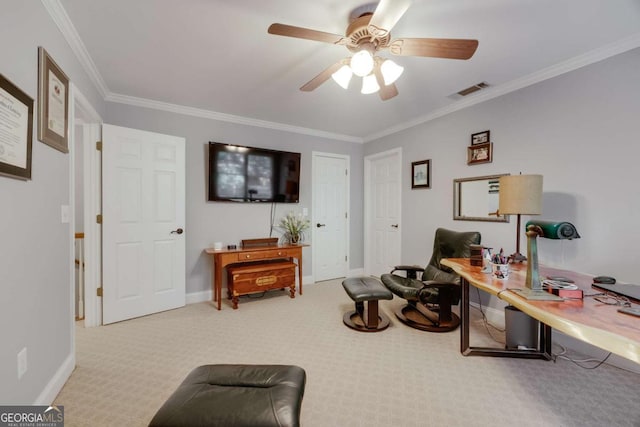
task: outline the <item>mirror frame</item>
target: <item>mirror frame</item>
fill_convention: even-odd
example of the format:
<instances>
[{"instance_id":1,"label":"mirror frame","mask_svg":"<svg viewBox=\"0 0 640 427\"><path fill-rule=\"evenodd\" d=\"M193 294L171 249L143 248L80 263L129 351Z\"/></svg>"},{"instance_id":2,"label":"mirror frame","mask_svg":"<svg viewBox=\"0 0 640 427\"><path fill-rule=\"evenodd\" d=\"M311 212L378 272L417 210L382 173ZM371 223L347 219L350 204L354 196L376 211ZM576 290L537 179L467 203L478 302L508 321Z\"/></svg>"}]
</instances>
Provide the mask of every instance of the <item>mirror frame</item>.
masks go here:
<instances>
[{"instance_id":1,"label":"mirror frame","mask_svg":"<svg viewBox=\"0 0 640 427\"><path fill-rule=\"evenodd\" d=\"M477 217L461 216L459 212L460 200L462 196L460 191L462 183L472 181L478 181L494 179L498 179L501 177L511 175L507 173L508 174L501 174L453 179L453 219L456 220L475 221L492 222L509 222L509 215L504 215L492 217L491 216L483 217Z\"/></svg>"}]
</instances>

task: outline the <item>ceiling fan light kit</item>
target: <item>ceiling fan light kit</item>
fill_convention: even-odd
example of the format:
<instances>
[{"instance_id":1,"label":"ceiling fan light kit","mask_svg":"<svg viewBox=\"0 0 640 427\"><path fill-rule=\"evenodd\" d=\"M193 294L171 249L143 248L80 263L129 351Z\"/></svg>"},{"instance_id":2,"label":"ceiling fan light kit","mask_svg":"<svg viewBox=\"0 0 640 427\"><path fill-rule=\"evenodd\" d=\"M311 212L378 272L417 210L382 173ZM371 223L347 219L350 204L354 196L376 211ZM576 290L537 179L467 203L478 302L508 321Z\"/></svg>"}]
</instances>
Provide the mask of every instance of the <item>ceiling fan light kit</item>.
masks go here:
<instances>
[{"instance_id":1,"label":"ceiling fan light kit","mask_svg":"<svg viewBox=\"0 0 640 427\"><path fill-rule=\"evenodd\" d=\"M402 74L405 68L397 64L393 61L388 59L382 62L381 68L381 72L384 78L384 84L389 85L395 82Z\"/></svg>"},{"instance_id":2,"label":"ceiling fan light kit","mask_svg":"<svg viewBox=\"0 0 640 427\"><path fill-rule=\"evenodd\" d=\"M351 79L353 75L351 68L347 65L343 65L340 69L332 74L333 80L340 86L345 89L348 89L349 84Z\"/></svg>"},{"instance_id":3,"label":"ceiling fan light kit","mask_svg":"<svg viewBox=\"0 0 640 427\"><path fill-rule=\"evenodd\" d=\"M348 26L344 37L338 35L305 28L276 23L272 24L268 30L269 34L305 39L345 46L355 54L349 59L343 59L328 67L300 88L303 91L312 91L330 78L346 90L353 74L364 78L361 93L368 94L377 92L382 100L388 100L399 94L394 83L404 71L403 67L390 60L375 55L380 50L387 49L392 55L432 57L464 60L472 57L478 46L478 41L469 39L403 38L391 40L390 31L404 14L411 4L411 0L382 0L376 4L367 4L355 9L350 16L351 22ZM372 14L373 5L375 9Z\"/></svg>"},{"instance_id":4,"label":"ceiling fan light kit","mask_svg":"<svg viewBox=\"0 0 640 427\"><path fill-rule=\"evenodd\" d=\"M363 78L362 85L361 93L364 94L369 94L378 92L380 89L380 87L378 83L374 74L369 74Z\"/></svg>"},{"instance_id":5,"label":"ceiling fan light kit","mask_svg":"<svg viewBox=\"0 0 640 427\"><path fill-rule=\"evenodd\" d=\"M372 54L367 50L363 49L353 55L350 61L350 66L354 74L360 77L364 77L370 74L373 69L374 65L374 60Z\"/></svg>"}]
</instances>

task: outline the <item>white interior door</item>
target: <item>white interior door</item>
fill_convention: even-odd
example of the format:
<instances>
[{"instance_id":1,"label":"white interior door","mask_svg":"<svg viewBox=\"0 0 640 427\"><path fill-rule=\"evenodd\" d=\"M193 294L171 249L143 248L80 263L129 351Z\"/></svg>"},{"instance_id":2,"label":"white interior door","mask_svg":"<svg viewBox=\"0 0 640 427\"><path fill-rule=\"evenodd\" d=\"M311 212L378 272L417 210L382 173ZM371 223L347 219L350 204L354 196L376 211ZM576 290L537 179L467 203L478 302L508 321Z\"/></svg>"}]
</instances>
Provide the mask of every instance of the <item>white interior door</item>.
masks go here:
<instances>
[{"instance_id":1,"label":"white interior door","mask_svg":"<svg viewBox=\"0 0 640 427\"><path fill-rule=\"evenodd\" d=\"M394 265L400 265L401 240L400 225L401 211L401 150L392 150L365 158L365 272L370 275L379 276L392 270Z\"/></svg>"},{"instance_id":2,"label":"white interior door","mask_svg":"<svg viewBox=\"0 0 640 427\"><path fill-rule=\"evenodd\" d=\"M185 305L185 235L183 231L185 222L185 138L159 134L109 125L103 125L103 323L106 324L183 306Z\"/></svg>"},{"instance_id":3,"label":"white interior door","mask_svg":"<svg viewBox=\"0 0 640 427\"><path fill-rule=\"evenodd\" d=\"M349 157L345 156L322 153L313 153L313 220L311 225L313 230L313 272L315 281L320 281L343 277L347 276L348 262L348 173Z\"/></svg>"}]
</instances>

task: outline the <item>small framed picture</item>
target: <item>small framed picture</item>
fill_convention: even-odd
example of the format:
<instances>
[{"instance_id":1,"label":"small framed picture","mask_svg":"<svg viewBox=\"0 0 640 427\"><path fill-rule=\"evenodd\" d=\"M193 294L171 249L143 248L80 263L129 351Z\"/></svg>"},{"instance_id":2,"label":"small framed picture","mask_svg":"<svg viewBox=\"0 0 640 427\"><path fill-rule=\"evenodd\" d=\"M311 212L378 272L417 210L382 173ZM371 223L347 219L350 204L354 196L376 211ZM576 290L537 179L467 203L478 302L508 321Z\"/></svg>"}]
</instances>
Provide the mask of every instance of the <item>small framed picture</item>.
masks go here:
<instances>
[{"instance_id":1,"label":"small framed picture","mask_svg":"<svg viewBox=\"0 0 640 427\"><path fill-rule=\"evenodd\" d=\"M476 145L489 143L490 141L490 132L491 131L487 130L482 132L472 134L471 137L471 145Z\"/></svg>"},{"instance_id":2,"label":"small framed picture","mask_svg":"<svg viewBox=\"0 0 640 427\"><path fill-rule=\"evenodd\" d=\"M38 47L39 67L38 94L38 139L44 143L64 153L68 153L68 121L69 79L48 54L43 47Z\"/></svg>"},{"instance_id":3,"label":"small framed picture","mask_svg":"<svg viewBox=\"0 0 640 427\"><path fill-rule=\"evenodd\" d=\"M487 143L485 144L479 144L468 147L467 152L467 163L468 165L484 163L492 163L492 143Z\"/></svg>"},{"instance_id":4,"label":"small framed picture","mask_svg":"<svg viewBox=\"0 0 640 427\"><path fill-rule=\"evenodd\" d=\"M431 159L413 162L412 163L412 189L423 188L430 188L431 174Z\"/></svg>"}]
</instances>

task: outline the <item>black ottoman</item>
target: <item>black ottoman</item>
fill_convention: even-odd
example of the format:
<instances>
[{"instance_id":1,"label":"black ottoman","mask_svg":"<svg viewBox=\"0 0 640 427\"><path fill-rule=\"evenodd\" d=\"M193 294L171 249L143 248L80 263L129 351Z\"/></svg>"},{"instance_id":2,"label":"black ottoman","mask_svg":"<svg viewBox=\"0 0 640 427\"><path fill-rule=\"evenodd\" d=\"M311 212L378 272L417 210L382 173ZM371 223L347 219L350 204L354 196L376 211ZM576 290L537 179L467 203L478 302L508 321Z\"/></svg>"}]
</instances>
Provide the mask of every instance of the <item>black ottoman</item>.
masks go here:
<instances>
[{"instance_id":1,"label":"black ottoman","mask_svg":"<svg viewBox=\"0 0 640 427\"><path fill-rule=\"evenodd\" d=\"M393 299L393 294L379 281L372 277L358 277L345 279L342 284L349 297L355 302L355 311L344 313L343 322L349 327L356 330L366 332L375 332L385 330L389 325L389 321L388 317L378 311L378 300L384 299L389 300ZM366 311L364 310L364 301L368 302Z\"/></svg>"},{"instance_id":2,"label":"black ottoman","mask_svg":"<svg viewBox=\"0 0 640 427\"><path fill-rule=\"evenodd\" d=\"M205 365L194 369L158 411L148 426L182 426L186 427L213 426L231 427L236 426L300 426L299 418L306 379L306 372L298 366L275 365Z\"/></svg>"}]
</instances>

